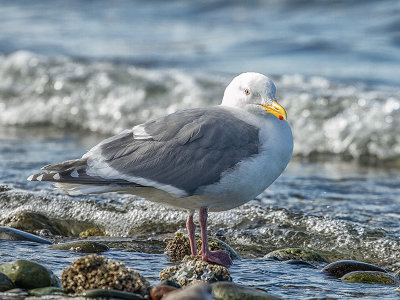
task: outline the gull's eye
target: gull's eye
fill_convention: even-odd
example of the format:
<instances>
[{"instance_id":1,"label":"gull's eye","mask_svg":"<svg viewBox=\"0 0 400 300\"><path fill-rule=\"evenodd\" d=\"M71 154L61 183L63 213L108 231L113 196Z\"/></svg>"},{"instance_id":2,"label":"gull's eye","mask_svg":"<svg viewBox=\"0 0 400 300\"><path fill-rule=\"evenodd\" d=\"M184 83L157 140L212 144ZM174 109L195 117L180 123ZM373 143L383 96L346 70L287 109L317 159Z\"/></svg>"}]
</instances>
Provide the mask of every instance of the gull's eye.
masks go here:
<instances>
[{"instance_id":1,"label":"gull's eye","mask_svg":"<svg viewBox=\"0 0 400 300\"><path fill-rule=\"evenodd\" d=\"M245 89L244 92L245 95L250 95L250 90L249 89Z\"/></svg>"}]
</instances>

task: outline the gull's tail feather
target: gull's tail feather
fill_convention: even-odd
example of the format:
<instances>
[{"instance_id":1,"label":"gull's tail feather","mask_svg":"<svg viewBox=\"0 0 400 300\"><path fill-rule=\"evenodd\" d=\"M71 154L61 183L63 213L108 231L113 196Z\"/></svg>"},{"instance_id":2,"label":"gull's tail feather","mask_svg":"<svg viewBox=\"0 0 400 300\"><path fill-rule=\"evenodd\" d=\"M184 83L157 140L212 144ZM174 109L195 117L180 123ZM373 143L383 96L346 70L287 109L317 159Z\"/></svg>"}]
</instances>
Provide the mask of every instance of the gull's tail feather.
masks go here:
<instances>
[{"instance_id":1,"label":"gull's tail feather","mask_svg":"<svg viewBox=\"0 0 400 300\"><path fill-rule=\"evenodd\" d=\"M80 159L70 160L58 163L46 165L47 166L42 167L42 170L50 171L54 171L61 172L66 171L73 170L79 167L88 165L87 164L87 160L86 158L82 158Z\"/></svg>"},{"instance_id":2,"label":"gull's tail feather","mask_svg":"<svg viewBox=\"0 0 400 300\"><path fill-rule=\"evenodd\" d=\"M99 193L121 191L141 186L140 185L121 179L108 179L97 176L92 176L86 173L86 159L78 159L54 164L46 166L43 169L51 172L47 173L42 173L31 175L26 179L30 181L46 181L55 183L57 187L62 189L71 195L76 195L94 193Z\"/></svg>"}]
</instances>

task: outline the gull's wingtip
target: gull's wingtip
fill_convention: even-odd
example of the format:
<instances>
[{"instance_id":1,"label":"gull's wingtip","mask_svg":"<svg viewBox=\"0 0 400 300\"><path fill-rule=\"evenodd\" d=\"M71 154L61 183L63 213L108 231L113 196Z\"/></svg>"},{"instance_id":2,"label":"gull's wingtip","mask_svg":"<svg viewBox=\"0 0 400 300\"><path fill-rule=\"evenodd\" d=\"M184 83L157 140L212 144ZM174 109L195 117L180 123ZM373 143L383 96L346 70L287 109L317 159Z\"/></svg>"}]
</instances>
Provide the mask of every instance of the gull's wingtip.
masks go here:
<instances>
[{"instance_id":1,"label":"gull's wingtip","mask_svg":"<svg viewBox=\"0 0 400 300\"><path fill-rule=\"evenodd\" d=\"M34 175L30 175L27 179L29 181L33 181Z\"/></svg>"}]
</instances>

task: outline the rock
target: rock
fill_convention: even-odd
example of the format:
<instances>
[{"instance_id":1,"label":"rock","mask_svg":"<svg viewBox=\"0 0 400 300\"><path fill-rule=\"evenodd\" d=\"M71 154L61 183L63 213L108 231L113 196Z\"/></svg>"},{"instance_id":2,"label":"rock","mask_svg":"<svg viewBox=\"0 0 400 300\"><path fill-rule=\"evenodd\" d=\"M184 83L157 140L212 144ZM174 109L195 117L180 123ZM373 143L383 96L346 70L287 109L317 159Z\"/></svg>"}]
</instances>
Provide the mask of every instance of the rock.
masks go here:
<instances>
[{"instance_id":1,"label":"rock","mask_svg":"<svg viewBox=\"0 0 400 300\"><path fill-rule=\"evenodd\" d=\"M0 185L0 192L10 191L9 190L11 189L6 185Z\"/></svg>"},{"instance_id":2,"label":"rock","mask_svg":"<svg viewBox=\"0 0 400 300\"><path fill-rule=\"evenodd\" d=\"M230 282L220 282L212 284L212 294L215 300L276 300L280 298L267 292L253 288L248 287L240 285Z\"/></svg>"},{"instance_id":3,"label":"rock","mask_svg":"<svg viewBox=\"0 0 400 300\"><path fill-rule=\"evenodd\" d=\"M64 243L54 244L50 246L51 248L61 250L67 250L80 253L97 253L104 252L109 250L109 246L93 241L71 241L73 242L68 242Z\"/></svg>"},{"instance_id":4,"label":"rock","mask_svg":"<svg viewBox=\"0 0 400 300\"><path fill-rule=\"evenodd\" d=\"M28 211L20 211L4 219L0 224L1 225L6 226L25 231L32 233L37 230L47 229L54 235L61 235L61 231L57 224L56 224L46 216L42 214L36 212Z\"/></svg>"},{"instance_id":5,"label":"rock","mask_svg":"<svg viewBox=\"0 0 400 300\"><path fill-rule=\"evenodd\" d=\"M166 246L165 242L160 240L157 238L148 238L144 239L136 238L117 238L119 239L112 238L108 238L110 239L96 240L102 243L107 245L112 248L121 248L126 250L130 252L141 252L153 254L159 254L163 253Z\"/></svg>"},{"instance_id":6,"label":"rock","mask_svg":"<svg viewBox=\"0 0 400 300\"><path fill-rule=\"evenodd\" d=\"M43 266L37 263L31 261L25 260L17 260L12 262L6 263L0 265L0 272L5 274L17 287L29 289L52 286L60 286L59 279L49 270Z\"/></svg>"},{"instance_id":7,"label":"rock","mask_svg":"<svg viewBox=\"0 0 400 300\"><path fill-rule=\"evenodd\" d=\"M187 255L191 255L190 245L189 240L182 232L177 232L172 240L168 242L164 252L172 261L181 261ZM208 237L209 246L210 250L223 250L230 254L232 260L240 258L234 249L224 242L214 237ZM196 242L198 250L200 249L201 245L201 240L200 236L196 236Z\"/></svg>"},{"instance_id":8,"label":"rock","mask_svg":"<svg viewBox=\"0 0 400 300\"><path fill-rule=\"evenodd\" d=\"M301 260L288 260L284 262L287 264L294 265L295 265L303 267L312 268L316 269L317 267L313 265L308 262Z\"/></svg>"},{"instance_id":9,"label":"rock","mask_svg":"<svg viewBox=\"0 0 400 300\"><path fill-rule=\"evenodd\" d=\"M9 290L0 294L1 295L1 299L20 299L24 299L29 296L28 292L24 289L19 288L15 288L10 290Z\"/></svg>"},{"instance_id":10,"label":"rock","mask_svg":"<svg viewBox=\"0 0 400 300\"><path fill-rule=\"evenodd\" d=\"M210 284L202 283L195 283L183 289L179 289L175 291L171 292L165 296L162 300L212 300L211 289L211 288Z\"/></svg>"},{"instance_id":11,"label":"rock","mask_svg":"<svg viewBox=\"0 0 400 300\"><path fill-rule=\"evenodd\" d=\"M182 288L182 286L175 282L170 280L162 280L160 283L160 285L166 285L178 288Z\"/></svg>"},{"instance_id":12,"label":"rock","mask_svg":"<svg viewBox=\"0 0 400 300\"><path fill-rule=\"evenodd\" d=\"M106 235L104 230L97 227L91 227L93 228L88 228L88 229L79 233L79 237L84 238L86 238L92 236L104 236Z\"/></svg>"},{"instance_id":13,"label":"rock","mask_svg":"<svg viewBox=\"0 0 400 300\"><path fill-rule=\"evenodd\" d=\"M208 283L219 281L231 281L232 279L229 272L227 268L223 266L207 262L202 260L201 256L186 256L183 261L179 266L173 266L166 269L160 272L160 280L170 280L176 282L182 286L186 286L191 283L197 281L210 282Z\"/></svg>"},{"instance_id":14,"label":"rock","mask_svg":"<svg viewBox=\"0 0 400 300\"><path fill-rule=\"evenodd\" d=\"M144 299L141 295L133 293L122 291L117 290L101 289L90 289L92 290L88 290L81 293L81 296L88 298L115 299L119 299L138 300L142 300Z\"/></svg>"},{"instance_id":15,"label":"rock","mask_svg":"<svg viewBox=\"0 0 400 300\"><path fill-rule=\"evenodd\" d=\"M14 284L13 283L5 274L1 273L0 274L0 292L2 292L13 289L14 288Z\"/></svg>"},{"instance_id":16,"label":"rock","mask_svg":"<svg viewBox=\"0 0 400 300\"><path fill-rule=\"evenodd\" d=\"M168 242L164 251L165 254L173 261L181 261L185 256L190 255L191 255L190 244L188 239L184 236L182 232L177 232L172 240Z\"/></svg>"},{"instance_id":17,"label":"rock","mask_svg":"<svg viewBox=\"0 0 400 300\"><path fill-rule=\"evenodd\" d=\"M312 250L299 248L287 248L285 249L281 249L273 251L264 256L264 258L276 258L280 260L301 260L309 262L319 262L328 263L327 259L318 253Z\"/></svg>"},{"instance_id":18,"label":"rock","mask_svg":"<svg viewBox=\"0 0 400 300\"><path fill-rule=\"evenodd\" d=\"M337 278L339 278L343 276L348 273L355 271L376 271L386 273L387 271L377 266L370 264L362 262L355 261L349 260L345 260L341 261L337 261L330 264L325 267L324 267L322 271L328 274Z\"/></svg>"},{"instance_id":19,"label":"rock","mask_svg":"<svg viewBox=\"0 0 400 300\"><path fill-rule=\"evenodd\" d=\"M394 276L388 273L384 273L379 271L354 271L344 275L341 279L346 282L359 283L379 284L388 285L397 285L399 284L399 280Z\"/></svg>"},{"instance_id":20,"label":"rock","mask_svg":"<svg viewBox=\"0 0 400 300\"><path fill-rule=\"evenodd\" d=\"M37 236L17 229L6 227L1 227L0 225L0 240L19 241L29 241L39 243L48 244L52 244L52 242L50 241Z\"/></svg>"},{"instance_id":21,"label":"rock","mask_svg":"<svg viewBox=\"0 0 400 300\"><path fill-rule=\"evenodd\" d=\"M153 287L150 292L151 299L154 300L160 300L164 296L169 293L178 289L178 288L173 286L167 285L160 285Z\"/></svg>"},{"instance_id":22,"label":"rock","mask_svg":"<svg viewBox=\"0 0 400 300\"><path fill-rule=\"evenodd\" d=\"M124 264L104 257L92 254L75 260L71 266L63 270L62 275L62 284L64 289L70 292L80 293L87 290L98 289L108 289L117 290L141 294L144 296L147 292L147 290L150 285L145 278L135 271L126 267Z\"/></svg>"},{"instance_id":23,"label":"rock","mask_svg":"<svg viewBox=\"0 0 400 300\"><path fill-rule=\"evenodd\" d=\"M67 292L62 289L57 287L43 287L41 288L37 288L29 290L28 293L32 296L42 296L56 294L64 294Z\"/></svg>"}]
</instances>

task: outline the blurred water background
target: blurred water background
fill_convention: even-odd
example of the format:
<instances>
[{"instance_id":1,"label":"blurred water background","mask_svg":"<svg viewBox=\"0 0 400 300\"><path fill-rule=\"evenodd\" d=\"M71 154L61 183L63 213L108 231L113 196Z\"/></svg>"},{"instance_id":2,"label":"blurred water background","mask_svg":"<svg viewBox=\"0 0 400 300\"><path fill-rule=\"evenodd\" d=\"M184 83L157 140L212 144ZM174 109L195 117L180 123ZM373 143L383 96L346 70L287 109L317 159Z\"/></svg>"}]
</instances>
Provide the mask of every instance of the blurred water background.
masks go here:
<instances>
[{"instance_id":1,"label":"blurred water background","mask_svg":"<svg viewBox=\"0 0 400 300\"><path fill-rule=\"evenodd\" d=\"M324 297L395 298L399 295L393 286L343 284L312 270L304 270L288 265L279 266L259 258L270 251L284 247L305 247L320 251L332 260L351 258L374 263L395 271L399 268L400 231L398 226L400 214L400 1L299 1L295 0L243 1L77 1L0 1L0 184L11 186L10 197L0 197L0 219L20 210L42 211L51 217L90 222L104 228L111 237L156 236L170 233L184 227L185 212L166 208L128 196L110 194L71 199L49 185L26 182L26 178L45 164L78 157L103 138L150 119L181 109L219 104L225 87L236 73L256 71L270 76L277 85L279 102L286 108L295 139L294 158L283 175L267 190L256 199L243 207L211 216L209 227L217 232L246 258L231 267L237 282L266 288L281 296L296 298ZM151 260L152 280L156 281L157 273L169 263L163 255L111 251L109 255L131 263L137 270L149 273L147 262ZM1 242L0 261L20 258L28 252L26 244ZM71 262L72 253L54 262L50 259L52 251L42 249L32 257L59 271Z\"/></svg>"}]
</instances>

